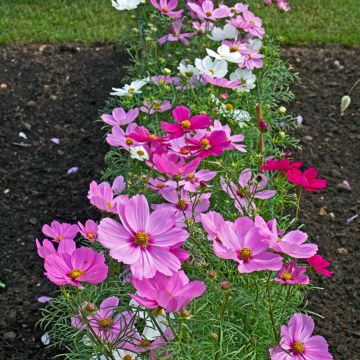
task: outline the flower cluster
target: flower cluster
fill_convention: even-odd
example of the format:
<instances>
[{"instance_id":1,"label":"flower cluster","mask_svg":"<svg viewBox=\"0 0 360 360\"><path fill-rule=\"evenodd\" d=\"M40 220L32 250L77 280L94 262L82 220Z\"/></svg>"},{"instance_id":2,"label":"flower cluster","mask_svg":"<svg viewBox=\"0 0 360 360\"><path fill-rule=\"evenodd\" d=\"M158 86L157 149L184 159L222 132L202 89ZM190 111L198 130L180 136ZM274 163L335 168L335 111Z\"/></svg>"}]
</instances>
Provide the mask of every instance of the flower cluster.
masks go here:
<instances>
[{"instance_id":1,"label":"flower cluster","mask_svg":"<svg viewBox=\"0 0 360 360\"><path fill-rule=\"evenodd\" d=\"M69 224L56 221L43 226L44 241L36 243L39 256L44 259L45 276L61 288L68 315L59 328L67 328L74 335L71 339L92 359L172 359L227 357L231 353L238 359L238 342L246 342L247 312L252 312L248 319L259 318L267 324L251 331L274 345L269 349L254 349L244 357L261 358L270 354L271 359L332 359L324 338L312 335L314 324L312 318L298 312L301 290L312 283L309 270L313 269L329 278L332 274L327 268L330 264L318 254L318 247L297 225L300 195L295 202L292 192L297 187L315 193L326 187L326 180L320 179L315 168L300 170L302 163L290 161L280 149L274 150L273 138L277 139L278 126L270 105L277 102L262 94L276 85L270 84L263 90L256 80L266 78L266 66L271 68L271 54L263 44L265 32L261 19L252 12L248 4L237 3L232 6L210 0L151 0L149 4L139 0L115 0L111 2L118 11L137 10L135 32L140 37L134 46L135 72L139 78L111 91L113 108L100 115L107 131L106 140L111 147L109 170L104 174L114 182L90 182L88 202L100 211L101 219ZM227 319L241 316L243 309L246 313L241 321L245 328L230 327ZM216 343L215 349L197 349L210 336ZM295 204L297 208L295 219L282 213ZM268 5L274 2L283 10L289 10L287 1L265 1ZM290 317L289 323L278 331L275 323L284 323ZM192 340L191 354L184 344ZM290 145L282 135L283 145Z\"/></svg>"}]
</instances>

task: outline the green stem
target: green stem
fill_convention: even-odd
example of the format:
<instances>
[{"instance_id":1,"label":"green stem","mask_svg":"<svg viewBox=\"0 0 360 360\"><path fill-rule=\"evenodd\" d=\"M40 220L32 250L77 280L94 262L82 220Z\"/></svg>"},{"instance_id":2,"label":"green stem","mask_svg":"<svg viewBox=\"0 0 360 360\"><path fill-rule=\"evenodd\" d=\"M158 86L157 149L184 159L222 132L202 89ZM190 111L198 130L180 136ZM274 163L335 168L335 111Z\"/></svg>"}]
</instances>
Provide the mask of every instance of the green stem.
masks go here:
<instances>
[{"instance_id":1,"label":"green stem","mask_svg":"<svg viewBox=\"0 0 360 360\"><path fill-rule=\"evenodd\" d=\"M224 317L225 310L229 299L229 294L227 291L224 296L220 310L220 315L219 319L220 321L220 328L218 334L218 346L219 350L221 349L222 339L222 325ZM215 360L218 360L219 358L220 352L221 351L217 352L215 356Z\"/></svg>"},{"instance_id":2,"label":"green stem","mask_svg":"<svg viewBox=\"0 0 360 360\"><path fill-rule=\"evenodd\" d=\"M266 285L266 291L268 299L269 309L269 315L272 325L273 332L275 340L276 342L278 338L278 337L276 325L273 310L273 306L272 302L270 284L271 276L271 272L269 272Z\"/></svg>"}]
</instances>

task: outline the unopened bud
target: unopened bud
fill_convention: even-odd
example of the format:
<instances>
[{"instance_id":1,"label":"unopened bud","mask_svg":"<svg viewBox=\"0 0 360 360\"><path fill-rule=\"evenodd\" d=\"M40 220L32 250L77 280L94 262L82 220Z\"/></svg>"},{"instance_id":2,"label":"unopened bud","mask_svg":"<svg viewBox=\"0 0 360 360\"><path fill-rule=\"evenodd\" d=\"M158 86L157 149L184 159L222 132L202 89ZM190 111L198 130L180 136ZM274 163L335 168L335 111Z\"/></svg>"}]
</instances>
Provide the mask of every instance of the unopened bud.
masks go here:
<instances>
[{"instance_id":1,"label":"unopened bud","mask_svg":"<svg viewBox=\"0 0 360 360\"><path fill-rule=\"evenodd\" d=\"M214 333L216 332L211 332L209 335L209 337L213 340L217 341L218 339L218 334Z\"/></svg>"},{"instance_id":2,"label":"unopened bud","mask_svg":"<svg viewBox=\"0 0 360 360\"><path fill-rule=\"evenodd\" d=\"M342 97L341 102L341 116L343 116L346 110L349 106L351 102L351 100L350 96L346 95Z\"/></svg>"},{"instance_id":3,"label":"unopened bud","mask_svg":"<svg viewBox=\"0 0 360 360\"><path fill-rule=\"evenodd\" d=\"M167 68L165 68L164 67L163 72L165 75L170 75L171 74L171 70Z\"/></svg>"},{"instance_id":4,"label":"unopened bud","mask_svg":"<svg viewBox=\"0 0 360 360\"><path fill-rule=\"evenodd\" d=\"M228 99L229 96L228 93L222 93L220 96L220 98L224 100Z\"/></svg>"},{"instance_id":5,"label":"unopened bud","mask_svg":"<svg viewBox=\"0 0 360 360\"><path fill-rule=\"evenodd\" d=\"M191 316L190 312L185 309L181 310L180 313L181 317L185 319L189 319Z\"/></svg>"},{"instance_id":6,"label":"unopened bud","mask_svg":"<svg viewBox=\"0 0 360 360\"><path fill-rule=\"evenodd\" d=\"M232 287L230 282L228 281L223 281L222 283L221 281L220 288L223 290L228 290L232 288L230 287Z\"/></svg>"},{"instance_id":7,"label":"unopened bud","mask_svg":"<svg viewBox=\"0 0 360 360\"><path fill-rule=\"evenodd\" d=\"M279 133L278 133L281 138L285 138L286 134L284 131L279 131Z\"/></svg>"},{"instance_id":8,"label":"unopened bud","mask_svg":"<svg viewBox=\"0 0 360 360\"><path fill-rule=\"evenodd\" d=\"M211 279L215 279L217 275L215 271L208 271L207 276Z\"/></svg>"},{"instance_id":9,"label":"unopened bud","mask_svg":"<svg viewBox=\"0 0 360 360\"><path fill-rule=\"evenodd\" d=\"M92 304L93 303L88 303L85 308L87 312L88 311L91 312L95 312L97 308L96 305Z\"/></svg>"},{"instance_id":10,"label":"unopened bud","mask_svg":"<svg viewBox=\"0 0 360 360\"><path fill-rule=\"evenodd\" d=\"M280 106L278 110L279 113L281 114L285 114L287 110L286 107L282 106Z\"/></svg>"},{"instance_id":11,"label":"unopened bud","mask_svg":"<svg viewBox=\"0 0 360 360\"><path fill-rule=\"evenodd\" d=\"M258 124L259 130L262 132L267 132L269 128L269 126L263 119L259 119Z\"/></svg>"}]
</instances>

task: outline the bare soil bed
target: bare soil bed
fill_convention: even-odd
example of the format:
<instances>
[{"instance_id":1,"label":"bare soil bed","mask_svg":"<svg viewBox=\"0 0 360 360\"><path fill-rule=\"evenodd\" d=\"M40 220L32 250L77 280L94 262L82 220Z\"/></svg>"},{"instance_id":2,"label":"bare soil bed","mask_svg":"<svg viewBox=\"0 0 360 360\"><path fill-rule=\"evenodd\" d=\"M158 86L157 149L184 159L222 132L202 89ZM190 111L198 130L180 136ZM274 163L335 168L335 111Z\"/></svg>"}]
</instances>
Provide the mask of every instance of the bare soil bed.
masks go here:
<instances>
[{"instance_id":1,"label":"bare soil bed","mask_svg":"<svg viewBox=\"0 0 360 360\"><path fill-rule=\"evenodd\" d=\"M89 180L99 177L107 147L104 143L101 124L95 122L112 86L119 86L123 73L123 65L128 60L112 46L85 47L73 45L51 46L0 47L0 144L0 244L1 248L0 279L7 286L0 290L0 306L3 314L0 318L0 358L9 360L50 359L52 354L40 343L41 331L34 328L39 316L37 297L51 293L53 288L43 276L42 262L36 254L34 240L36 236L40 237L41 225L55 219L70 221L95 216L86 198ZM360 89L353 93L353 102L346 116L340 117L339 102L342 95L360 75L360 49L333 48L284 48L284 55L300 74L302 81L293 88L297 98L289 110L304 117L304 122L297 135L302 141L304 151L297 155L306 164L318 167L321 175L328 179L329 187L320 194L306 194L303 203L301 219L310 235L320 246L321 254L332 262L335 275L333 279L315 278L325 290L308 295L311 309L324 315L326 319L317 321L317 331L328 338L335 359L356 359L358 355L359 327L359 282L356 257L359 247L360 217L347 224L347 219L360 212L360 116ZM67 169L78 166L79 172L67 175ZM52 143L50 138L60 137L60 145ZM351 184L351 191L342 184L345 179Z\"/></svg>"}]
</instances>

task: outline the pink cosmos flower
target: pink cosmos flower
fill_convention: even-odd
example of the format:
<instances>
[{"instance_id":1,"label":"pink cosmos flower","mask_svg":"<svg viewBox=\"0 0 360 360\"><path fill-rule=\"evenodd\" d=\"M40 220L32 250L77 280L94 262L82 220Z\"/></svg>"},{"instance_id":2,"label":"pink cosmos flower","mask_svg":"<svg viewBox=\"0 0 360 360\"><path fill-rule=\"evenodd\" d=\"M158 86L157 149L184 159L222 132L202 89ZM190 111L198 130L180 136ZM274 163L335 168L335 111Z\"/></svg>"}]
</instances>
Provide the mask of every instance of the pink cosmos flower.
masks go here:
<instances>
[{"instance_id":1,"label":"pink cosmos flower","mask_svg":"<svg viewBox=\"0 0 360 360\"><path fill-rule=\"evenodd\" d=\"M284 11L289 11L290 9L290 7L287 1L283 0L274 0L276 3L279 9L283 10ZM269 5L271 5L273 2L273 0L264 0L265 3Z\"/></svg>"},{"instance_id":2,"label":"pink cosmos flower","mask_svg":"<svg viewBox=\"0 0 360 360\"><path fill-rule=\"evenodd\" d=\"M310 316L300 313L292 315L287 326L281 326L281 335L280 344L269 349L271 360L332 360L333 356L328 352L328 345L325 339L320 336L312 336L314 328L314 321Z\"/></svg>"},{"instance_id":3,"label":"pink cosmos flower","mask_svg":"<svg viewBox=\"0 0 360 360\"><path fill-rule=\"evenodd\" d=\"M287 264L286 264L280 269L278 273L278 277L275 278L274 281L281 284L287 284L306 285L310 283L309 277L305 275L306 270L306 266L297 266L297 265L296 261L292 261Z\"/></svg>"},{"instance_id":4,"label":"pink cosmos flower","mask_svg":"<svg viewBox=\"0 0 360 360\"><path fill-rule=\"evenodd\" d=\"M295 162L291 163L289 160L285 159L281 159L277 160L269 159L270 160L266 160L265 165L259 167L260 170L273 171L277 171L286 172L294 168L298 168L302 166L302 162Z\"/></svg>"},{"instance_id":5,"label":"pink cosmos flower","mask_svg":"<svg viewBox=\"0 0 360 360\"><path fill-rule=\"evenodd\" d=\"M202 77L205 82L211 84L215 86L224 88L235 89L243 87L243 84L238 80L229 80L225 78L214 78L206 74L202 74Z\"/></svg>"},{"instance_id":6,"label":"pink cosmos flower","mask_svg":"<svg viewBox=\"0 0 360 360\"><path fill-rule=\"evenodd\" d=\"M187 239L188 235L187 231L177 226L175 213L162 209L156 210L150 214L148 203L146 199L143 195L137 195L132 198L118 202L118 212L122 225L113 219L109 218L102 219L98 228L98 240L102 245L110 250L110 256L117 260L129 265L133 276L140 279L153 277L157 271L165 275L171 275L175 272L180 269L181 263L177 256L170 251L170 248L179 247Z\"/></svg>"},{"instance_id":7,"label":"pink cosmos flower","mask_svg":"<svg viewBox=\"0 0 360 360\"><path fill-rule=\"evenodd\" d=\"M136 126L136 127L128 136L135 141L140 144L156 142L160 142L164 141L164 138L160 137L159 137L154 133L150 133L148 129L142 126Z\"/></svg>"},{"instance_id":8,"label":"pink cosmos flower","mask_svg":"<svg viewBox=\"0 0 360 360\"><path fill-rule=\"evenodd\" d=\"M109 213L117 213L117 202L126 195L114 198L115 190L118 193L119 188L116 182L113 183L116 185L116 190L111 186L108 182L103 182L97 185L96 181L91 181L88 194L88 198L91 204L98 208L100 210Z\"/></svg>"},{"instance_id":9,"label":"pink cosmos flower","mask_svg":"<svg viewBox=\"0 0 360 360\"><path fill-rule=\"evenodd\" d=\"M151 80L154 84L159 85L172 84L177 81L178 81L178 79L177 77L173 77L168 75L159 75L151 77Z\"/></svg>"},{"instance_id":10,"label":"pink cosmos flower","mask_svg":"<svg viewBox=\"0 0 360 360\"><path fill-rule=\"evenodd\" d=\"M188 144L180 151L186 151L190 152L192 156L196 156L201 159L203 159L211 155L218 156L222 154L229 146L230 141L227 137L225 131L212 131L209 133L202 134L200 133L194 137L187 140Z\"/></svg>"},{"instance_id":11,"label":"pink cosmos flower","mask_svg":"<svg viewBox=\"0 0 360 360\"><path fill-rule=\"evenodd\" d=\"M50 225L50 226L46 224L42 226L42 231L44 235L48 237L52 240L56 242L60 242L63 240L73 240L76 236L79 230L78 225L75 224L61 223L55 220L53 220Z\"/></svg>"},{"instance_id":12,"label":"pink cosmos flower","mask_svg":"<svg viewBox=\"0 0 360 360\"><path fill-rule=\"evenodd\" d=\"M280 270L282 266L282 258L280 255L272 253L268 251L269 247L267 241L264 241L258 230L255 226L254 221L247 217L239 217L234 223L226 222L221 224L217 234L220 241L214 241L213 245L215 253L218 257L225 259L230 259L235 261L239 264L237 269L241 273L250 273L255 271L270 270Z\"/></svg>"},{"instance_id":13,"label":"pink cosmos flower","mask_svg":"<svg viewBox=\"0 0 360 360\"><path fill-rule=\"evenodd\" d=\"M160 195L166 190L170 188L175 189L176 187L176 182L172 180L165 180L165 179L161 177L156 179L150 178L148 179L148 183L147 187L158 192Z\"/></svg>"},{"instance_id":14,"label":"pink cosmos flower","mask_svg":"<svg viewBox=\"0 0 360 360\"><path fill-rule=\"evenodd\" d=\"M113 109L112 114L113 115L107 114L102 114L101 119L107 124L113 126L117 125L119 126L126 125L132 122L138 117L139 113L139 109L137 108L132 109L127 112L122 108L121 107Z\"/></svg>"},{"instance_id":15,"label":"pink cosmos flower","mask_svg":"<svg viewBox=\"0 0 360 360\"><path fill-rule=\"evenodd\" d=\"M195 172L188 173L184 179L178 184L181 186L183 186L184 190L191 192L196 192L199 186L206 186L206 182L211 180L212 179L217 175L216 171L211 171L203 169L202 170Z\"/></svg>"},{"instance_id":16,"label":"pink cosmos flower","mask_svg":"<svg viewBox=\"0 0 360 360\"><path fill-rule=\"evenodd\" d=\"M222 215L214 211L211 211L205 214L201 214L201 221L204 228L208 235L208 239L211 240L215 240L219 241L219 237L218 235L221 225L225 223L225 221L222 216Z\"/></svg>"},{"instance_id":17,"label":"pink cosmos flower","mask_svg":"<svg viewBox=\"0 0 360 360\"><path fill-rule=\"evenodd\" d=\"M262 68L263 66L263 62L262 57L263 59L264 55L260 54L258 50L254 49L247 49L249 48L242 50L241 53L244 57L244 61L238 65L240 66L238 67L244 68L244 67L249 70L253 70L255 68Z\"/></svg>"},{"instance_id":18,"label":"pink cosmos flower","mask_svg":"<svg viewBox=\"0 0 360 360\"><path fill-rule=\"evenodd\" d=\"M231 12L228 7L220 7L216 9L215 10L213 1L209 0L205 0L201 5L192 2L188 2L187 5L201 20L205 19L208 20L215 21L218 19L226 17L231 16Z\"/></svg>"},{"instance_id":19,"label":"pink cosmos flower","mask_svg":"<svg viewBox=\"0 0 360 360\"><path fill-rule=\"evenodd\" d=\"M139 145L135 140L129 137L129 133L130 134L134 131L137 126L135 123L130 123L125 131L118 126L117 125L113 126L112 130L111 132L107 134L106 140L109 145L118 147L123 148L127 150L131 149L131 148Z\"/></svg>"},{"instance_id":20,"label":"pink cosmos flower","mask_svg":"<svg viewBox=\"0 0 360 360\"><path fill-rule=\"evenodd\" d=\"M214 124L214 125L210 127L210 130L213 131L217 130L221 130L225 132L230 142L228 148L230 150L235 149L241 152L246 152L246 145L242 144L238 144L243 141L244 141L244 135L240 134L235 135L231 135L231 129L229 125L222 125L220 121L215 119Z\"/></svg>"},{"instance_id":21,"label":"pink cosmos flower","mask_svg":"<svg viewBox=\"0 0 360 360\"><path fill-rule=\"evenodd\" d=\"M234 184L231 180L228 185L222 178L220 179L222 188L230 197L235 200L235 206L241 214L245 211L257 209L253 199L268 199L276 195L276 190L264 190L268 183L267 177L263 174L257 174L256 176L252 176L251 169L246 168L241 172L238 180L238 184Z\"/></svg>"},{"instance_id":22,"label":"pink cosmos flower","mask_svg":"<svg viewBox=\"0 0 360 360\"><path fill-rule=\"evenodd\" d=\"M189 304L193 299L202 295L206 288L204 282L200 281L190 281L186 275L182 270L180 270L171 276L166 276L162 274L158 273L151 279L147 279L139 280L133 277L131 281L137 292L137 294L130 294L131 297L140 305L150 309L161 308L168 312L178 312Z\"/></svg>"},{"instance_id":23,"label":"pink cosmos flower","mask_svg":"<svg viewBox=\"0 0 360 360\"><path fill-rule=\"evenodd\" d=\"M190 110L186 107L182 105L178 105L172 112L172 114L177 123L173 124L174 123L161 122L161 129L171 134L166 137L169 139L179 138L188 133L196 130L208 128L211 124L211 117L205 114L198 115L191 117Z\"/></svg>"},{"instance_id":24,"label":"pink cosmos flower","mask_svg":"<svg viewBox=\"0 0 360 360\"><path fill-rule=\"evenodd\" d=\"M289 182L302 187L306 190L310 192L317 192L321 189L326 188L327 184L326 180L317 178L318 172L315 168L309 168L302 172L297 168L293 168L286 172L286 176Z\"/></svg>"},{"instance_id":25,"label":"pink cosmos flower","mask_svg":"<svg viewBox=\"0 0 360 360\"><path fill-rule=\"evenodd\" d=\"M210 201L211 193L203 193L198 196L194 196L183 188L182 188L179 195L176 189L169 189L162 192L162 197L169 203L155 204L151 205L155 209L172 210L177 217L177 221L185 221L188 219L192 219L199 222L201 213L207 211L210 206Z\"/></svg>"},{"instance_id":26,"label":"pink cosmos flower","mask_svg":"<svg viewBox=\"0 0 360 360\"><path fill-rule=\"evenodd\" d=\"M183 26L183 22L179 20L175 20L171 25L170 28L170 33L158 39L158 44L162 45L168 41L173 42L181 41L185 46L188 46L189 44L188 38L194 37L194 33L181 33L182 28Z\"/></svg>"},{"instance_id":27,"label":"pink cosmos flower","mask_svg":"<svg viewBox=\"0 0 360 360\"><path fill-rule=\"evenodd\" d=\"M187 163L186 163L184 158L179 158L179 156L175 154L170 154L168 153L160 155L154 154L153 159L154 166L157 171L165 174L170 177L175 177L179 180L191 173L195 172L202 159L195 159Z\"/></svg>"},{"instance_id":28,"label":"pink cosmos flower","mask_svg":"<svg viewBox=\"0 0 360 360\"><path fill-rule=\"evenodd\" d=\"M178 5L178 1L176 0L169 0L171 1L165 0L159 0L159 2L155 0L150 0L152 5L157 9L164 15L173 18L179 18L181 17L184 10L182 10L174 11L174 10Z\"/></svg>"},{"instance_id":29,"label":"pink cosmos flower","mask_svg":"<svg viewBox=\"0 0 360 360\"><path fill-rule=\"evenodd\" d=\"M262 38L265 33L265 31L262 26L262 20L259 18L254 16L254 15L251 11L245 10L242 16L238 16L234 19L228 20L228 23L232 24L234 26L239 29L241 29L250 34L257 37Z\"/></svg>"},{"instance_id":30,"label":"pink cosmos flower","mask_svg":"<svg viewBox=\"0 0 360 360\"><path fill-rule=\"evenodd\" d=\"M334 273L326 269L329 265L330 267L330 262L329 262L320 255L315 255L307 259L308 264L315 270L319 273L320 273L327 277L331 277Z\"/></svg>"},{"instance_id":31,"label":"pink cosmos flower","mask_svg":"<svg viewBox=\"0 0 360 360\"><path fill-rule=\"evenodd\" d=\"M45 259L48 255L57 253L57 251L54 246L52 241L48 240L49 239L44 239L42 244L41 245L38 239L36 239L36 243L38 255L42 258ZM65 242L66 244L67 240L63 241L59 243L61 244Z\"/></svg>"},{"instance_id":32,"label":"pink cosmos flower","mask_svg":"<svg viewBox=\"0 0 360 360\"><path fill-rule=\"evenodd\" d=\"M214 24L207 21L202 21L201 23L199 22L193 22L192 25L194 29L195 29L198 34L203 34L207 32L208 31L212 31Z\"/></svg>"},{"instance_id":33,"label":"pink cosmos flower","mask_svg":"<svg viewBox=\"0 0 360 360\"><path fill-rule=\"evenodd\" d=\"M97 237L97 229L98 227L95 221L94 221L90 219L86 221L85 225L84 225L80 222L78 222L79 230L80 234L86 239L92 242L96 241Z\"/></svg>"},{"instance_id":34,"label":"pink cosmos flower","mask_svg":"<svg viewBox=\"0 0 360 360\"><path fill-rule=\"evenodd\" d=\"M155 100L151 102L147 101L143 101L143 106L139 107L141 111L150 115L151 115L157 112L165 112L170 109L171 109L172 106L170 102L169 101Z\"/></svg>"},{"instance_id":35,"label":"pink cosmos flower","mask_svg":"<svg viewBox=\"0 0 360 360\"><path fill-rule=\"evenodd\" d=\"M98 284L102 282L107 278L108 268L105 263L104 255L96 252L90 248L82 247L75 249L75 244L70 244L68 251L60 251L58 250L56 254L51 254L45 257L45 263L44 265L46 270L45 274L48 278L51 281L57 285L71 285L81 287L81 282L87 282L91 284Z\"/></svg>"}]
</instances>

